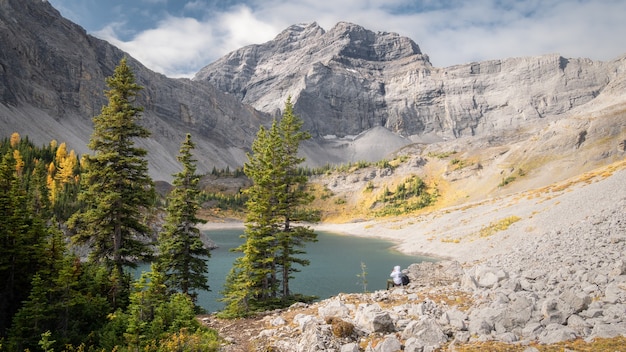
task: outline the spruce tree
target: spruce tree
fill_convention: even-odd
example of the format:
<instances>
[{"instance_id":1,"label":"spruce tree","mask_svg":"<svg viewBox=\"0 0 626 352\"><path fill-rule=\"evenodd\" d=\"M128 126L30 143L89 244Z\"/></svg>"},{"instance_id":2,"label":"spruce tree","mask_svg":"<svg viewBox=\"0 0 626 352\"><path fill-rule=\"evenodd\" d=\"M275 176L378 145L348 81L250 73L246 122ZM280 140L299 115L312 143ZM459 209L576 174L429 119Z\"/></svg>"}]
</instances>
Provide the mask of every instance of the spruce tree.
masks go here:
<instances>
[{"instance_id":1,"label":"spruce tree","mask_svg":"<svg viewBox=\"0 0 626 352\"><path fill-rule=\"evenodd\" d=\"M282 274L282 297L286 298L291 295L289 284L292 273L300 271L294 264L302 266L308 265L309 261L297 256L305 253L303 249L306 242L316 241L316 235L311 228L302 224L319 222L319 212L305 207L313 201L313 196L306 189L308 177L299 171L299 165L305 161L298 153L300 143L311 138L310 134L302 130L303 121L294 114L290 96L285 105L285 109L278 127L283 146L282 154L284 173L281 183L284 188L280 202L280 229L278 233L278 240L280 252L276 262Z\"/></svg>"},{"instance_id":2,"label":"spruce tree","mask_svg":"<svg viewBox=\"0 0 626 352\"><path fill-rule=\"evenodd\" d=\"M94 128L88 147L95 153L85 157L84 173L81 180L82 186L79 198L85 205L84 209L71 217L70 224L77 232L73 239L78 243L85 243L91 246L91 260L106 265L112 273L112 280L122 285L118 288L128 290L129 282L124 273L124 267L129 266L134 267L137 260L144 259L150 253L146 239L150 231L145 222L145 212L153 202L154 196L153 183L148 173L148 164L145 158L147 151L134 145L137 139L149 137L150 132L138 123L142 109L134 105L136 94L143 88L135 82L135 77L125 57L115 69L113 75L106 80L109 90L105 92L109 104L103 107L100 115L93 118ZM119 292L113 295L114 300L119 296Z\"/></svg>"},{"instance_id":3,"label":"spruce tree","mask_svg":"<svg viewBox=\"0 0 626 352\"><path fill-rule=\"evenodd\" d=\"M317 212L305 209L312 199L311 195L305 191L306 177L298 172L298 165L305 160L297 156L299 144L311 136L301 131L302 121L293 114L293 106L288 98L283 116L280 122L274 120L270 129L261 127L252 146L252 154L248 155L248 161L244 166L244 171L254 184L246 191L248 196L245 234L245 243L236 249L244 254L235 261L227 280L223 299L227 304L224 315L245 315L252 311L268 307L281 299L283 305L293 298L289 288L289 280L298 269L295 264L303 266L309 264L308 260L297 256L305 253L303 249L304 243L317 240L315 233L302 223L318 220Z\"/></svg>"},{"instance_id":4,"label":"spruce tree","mask_svg":"<svg viewBox=\"0 0 626 352\"><path fill-rule=\"evenodd\" d=\"M197 294L195 290L209 290L206 275L208 271L206 261L210 254L209 250L205 247L200 237L200 231L196 225L207 222L197 217L197 212L200 207L198 198L199 194L198 184L200 177L196 173L196 166L191 151L196 147L191 139L191 134L187 134L184 142L182 143L178 159L184 169L175 175L173 183L175 187L168 197L167 215L164 229L159 238L159 251L158 268L164 272L165 283L169 288L190 295L194 300Z\"/></svg>"}]
</instances>

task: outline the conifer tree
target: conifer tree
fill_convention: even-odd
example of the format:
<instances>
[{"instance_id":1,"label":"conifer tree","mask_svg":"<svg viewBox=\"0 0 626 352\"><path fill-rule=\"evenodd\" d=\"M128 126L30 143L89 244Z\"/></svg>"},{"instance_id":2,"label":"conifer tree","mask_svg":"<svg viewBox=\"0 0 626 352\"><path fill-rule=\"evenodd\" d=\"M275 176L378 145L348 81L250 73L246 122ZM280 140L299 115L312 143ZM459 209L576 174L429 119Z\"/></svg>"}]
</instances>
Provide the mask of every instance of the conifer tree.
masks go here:
<instances>
[{"instance_id":1,"label":"conifer tree","mask_svg":"<svg viewBox=\"0 0 626 352\"><path fill-rule=\"evenodd\" d=\"M0 163L0 284L0 337L6 333L12 318L28 295L31 287L31 279L42 266L42 250L46 235L44 223L42 219L32 212L32 207L21 178L18 175L18 164L12 151L7 151Z\"/></svg>"},{"instance_id":2,"label":"conifer tree","mask_svg":"<svg viewBox=\"0 0 626 352\"><path fill-rule=\"evenodd\" d=\"M209 250L203 245L200 236L200 231L196 225L207 222L197 217L197 212L200 207L198 198L199 194L198 183L200 178L196 173L196 166L191 151L196 147L191 139L191 134L187 134L184 142L182 143L178 159L184 169L175 175L173 183L175 187L168 197L167 215L164 230L160 235L159 244L159 270L163 270L166 285L170 288L189 295L195 299L197 290L209 290L206 275L208 271L206 261L210 254Z\"/></svg>"},{"instance_id":3,"label":"conifer tree","mask_svg":"<svg viewBox=\"0 0 626 352\"><path fill-rule=\"evenodd\" d=\"M246 225L244 234L245 242L237 249L243 253L235 262L228 276L223 299L227 304L224 315L246 315L251 311L267 307L278 299L282 299L286 303L292 295L289 289L289 280L294 272L299 271L293 264L308 265L309 261L297 256L305 253L302 248L306 242L317 240L313 230L301 224L308 221L318 221L317 212L303 208L313 199L304 189L307 178L298 172L298 165L305 160L297 156L299 144L311 136L301 131L302 121L294 115L291 100L288 98L281 122L274 121L270 129L261 127L252 146L252 154L248 156L248 161L244 166L244 172L254 183L248 190Z\"/></svg>"},{"instance_id":4,"label":"conifer tree","mask_svg":"<svg viewBox=\"0 0 626 352\"><path fill-rule=\"evenodd\" d=\"M134 145L137 139L149 137L150 132L138 123L142 109L134 105L136 95L142 87L135 83L135 76L124 57L111 76L106 79L109 90L105 92L109 104L103 107L100 115L93 118L94 128L88 147L95 153L85 157L85 170L82 176L82 188L78 199L85 203L85 209L73 215L69 223L77 232L73 239L79 243L88 243L91 247L91 260L105 264L112 272L112 280L119 283L123 282L125 276L123 270L125 266L136 266L134 261L144 259L149 253L148 244L141 238L146 238L150 230L144 221L145 210L152 204L154 196L153 183L148 174L147 151ZM129 281L119 287L128 290ZM120 294L114 294L114 299Z\"/></svg>"},{"instance_id":5,"label":"conifer tree","mask_svg":"<svg viewBox=\"0 0 626 352\"><path fill-rule=\"evenodd\" d=\"M283 197L280 202L280 228L278 234L280 253L276 262L282 274L282 294L283 298L291 296L289 281L292 273L300 271L293 264L305 266L310 262L297 256L305 253L302 249L306 242L316 241L316 235L311 228L302 224L319 222L319 212L305 207L313 201L313 196L306 191L307 176L299 172L299 165L305 161L298 153L300 143L311 138L310 134L302 130L303 121L294 114L290 96L286 102L284 111L278 127L283 147L282 155L284 172L281 182L284 188Z\"/></svg>"}]
</instances>

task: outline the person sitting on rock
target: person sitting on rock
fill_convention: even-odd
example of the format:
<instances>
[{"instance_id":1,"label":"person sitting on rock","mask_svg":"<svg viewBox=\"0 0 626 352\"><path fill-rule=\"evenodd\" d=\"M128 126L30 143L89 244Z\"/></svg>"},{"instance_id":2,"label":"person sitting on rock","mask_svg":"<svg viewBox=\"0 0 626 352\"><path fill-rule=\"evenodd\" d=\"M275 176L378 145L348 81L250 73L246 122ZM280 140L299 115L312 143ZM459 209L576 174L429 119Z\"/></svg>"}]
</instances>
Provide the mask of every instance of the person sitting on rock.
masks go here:
<instances>
[{"instance_id":1,"label":"person sitting on rock","mask_svg":"<svg viewBox=\"0 0 626 352\"><path fill-rule=\"evenodd\" d=\"M395 266L392 271L390 275L391 279L387 279L387 289L388 291L390 287L401 286L402 284L402 276L401 267L399 266Z\"/></svg>"}]
</instances>

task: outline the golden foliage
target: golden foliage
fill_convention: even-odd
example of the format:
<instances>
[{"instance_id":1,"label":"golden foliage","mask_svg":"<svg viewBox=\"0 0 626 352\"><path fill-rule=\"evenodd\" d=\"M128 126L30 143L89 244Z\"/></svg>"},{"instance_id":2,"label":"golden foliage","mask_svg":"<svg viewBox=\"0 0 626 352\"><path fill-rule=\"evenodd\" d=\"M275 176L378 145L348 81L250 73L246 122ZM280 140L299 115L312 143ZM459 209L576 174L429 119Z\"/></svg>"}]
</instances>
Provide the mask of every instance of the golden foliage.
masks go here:
<instances>
[{"instance_id":1,"label":"golden foliage","mask_svg":"<svg viewBox=\"0 0 626 352\"><path fill-rule=\"evenodd\" d=\"M16 164L15 163L16 173L19 175L21 175L25 164L25 162L24 162L20 152L18 151L20 150L15 149L13 152L13 156L15 160Z\"/></svg>"},{"instance_id":2,"label":"golden foliage","mask_svg":"<svg viewBox=\"0 0 626 352\"><path fill-rule=\"evenodd\" d=\"M12 148L16 148L18 143L20 142L21 138L19 134L20 133L15 132L11 134L10 139L10 145Z\"/></svg>"}]
</instances>

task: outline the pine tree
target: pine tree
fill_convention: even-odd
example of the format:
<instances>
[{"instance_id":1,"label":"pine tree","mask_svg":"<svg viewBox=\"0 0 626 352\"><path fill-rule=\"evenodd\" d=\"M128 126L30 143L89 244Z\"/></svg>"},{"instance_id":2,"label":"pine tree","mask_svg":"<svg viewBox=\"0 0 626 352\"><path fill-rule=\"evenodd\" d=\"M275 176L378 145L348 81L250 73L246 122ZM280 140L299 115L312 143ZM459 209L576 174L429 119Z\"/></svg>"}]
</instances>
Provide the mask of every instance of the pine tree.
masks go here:
<instances>
[{"instance_id":1,"label":"pine tree","mask_svg":"<svg viewBox=\"0 0 626 352\"><path fill-rule=\"evenodd\" d=\"M159 270L164 270L165 282L168 287L189 295L195 299L197 290L209 290L206 275L208 271L206 261L210 254L209 250L205 247L200 237L200 231L195 225L207 222L197 217L197 212L200 207L198 198L199 194L198 184L200 177L195 174L196 168L192 153L195 146L191 139L191 135L187 134L185 140L182 144L178 158L183 167L182 171L176 174L173 182L176 187L172 191L168 197L167 215L164 230L160 235L159 244Z\"/></svg>"},{"instance_id":2,"label":"pine tree","mask_svg":"<svg viewBox=\"0 0 626 352\"><path fill-rule=\"evenodd\" d=\"M316 234L308 227L294 223L319 220L317 212L303 209L313 198L304 189L308 178L298 172L298 165L305 160L297 156L299 144L310 137L308 133L301 132L302 121L294 115L290 99L288 99L280 123L275 120L269 130L261 127L252 146L252 154L248 156L248 161L244 166L244 171L254 184L246 191L248 196L245 235L245 243L236 249L244 254L237 259L227 279L223 301L228 302L224 315L245 315L250 311L268 306L280 298L285 304L292 296L289 288L289 280L294 272L298 271L294 264L304 266L310 263L297 255L306 253L301 249L305 243L316 240Z\"/></svg>"},{"instance_id":3,"label":"pine tree","mask_svg":"<svg viewBox=\"0 0 626 352\"><path fill-rule=\"evenodd\" d=\"M151 231L144 221L145 212L153 202L154 194L153 183L148 174L147 151L135 146L135 140L149 136L150 132L138 123L142 109L133 105L137 93L142 87L135 83L134 75L125 58L123 58L111 77L107 78L106 83L110 89L105 93L108 98L108 105L103 107L100 115L93 118L94 128L88 147L96 153L86 156L79 199L85 203L85 209L70 218L70 224L77 232L73 239L79 243L91 244L91 260L105 264L112 272L112 280L120 284L120 289L128 289L129 281L125 277L123 267L128 266L134 267L136 260L144 259L149 253L148 244L143 240ZM119 293L112 297L118 297Z\"/></svg>"}]
</instances>

